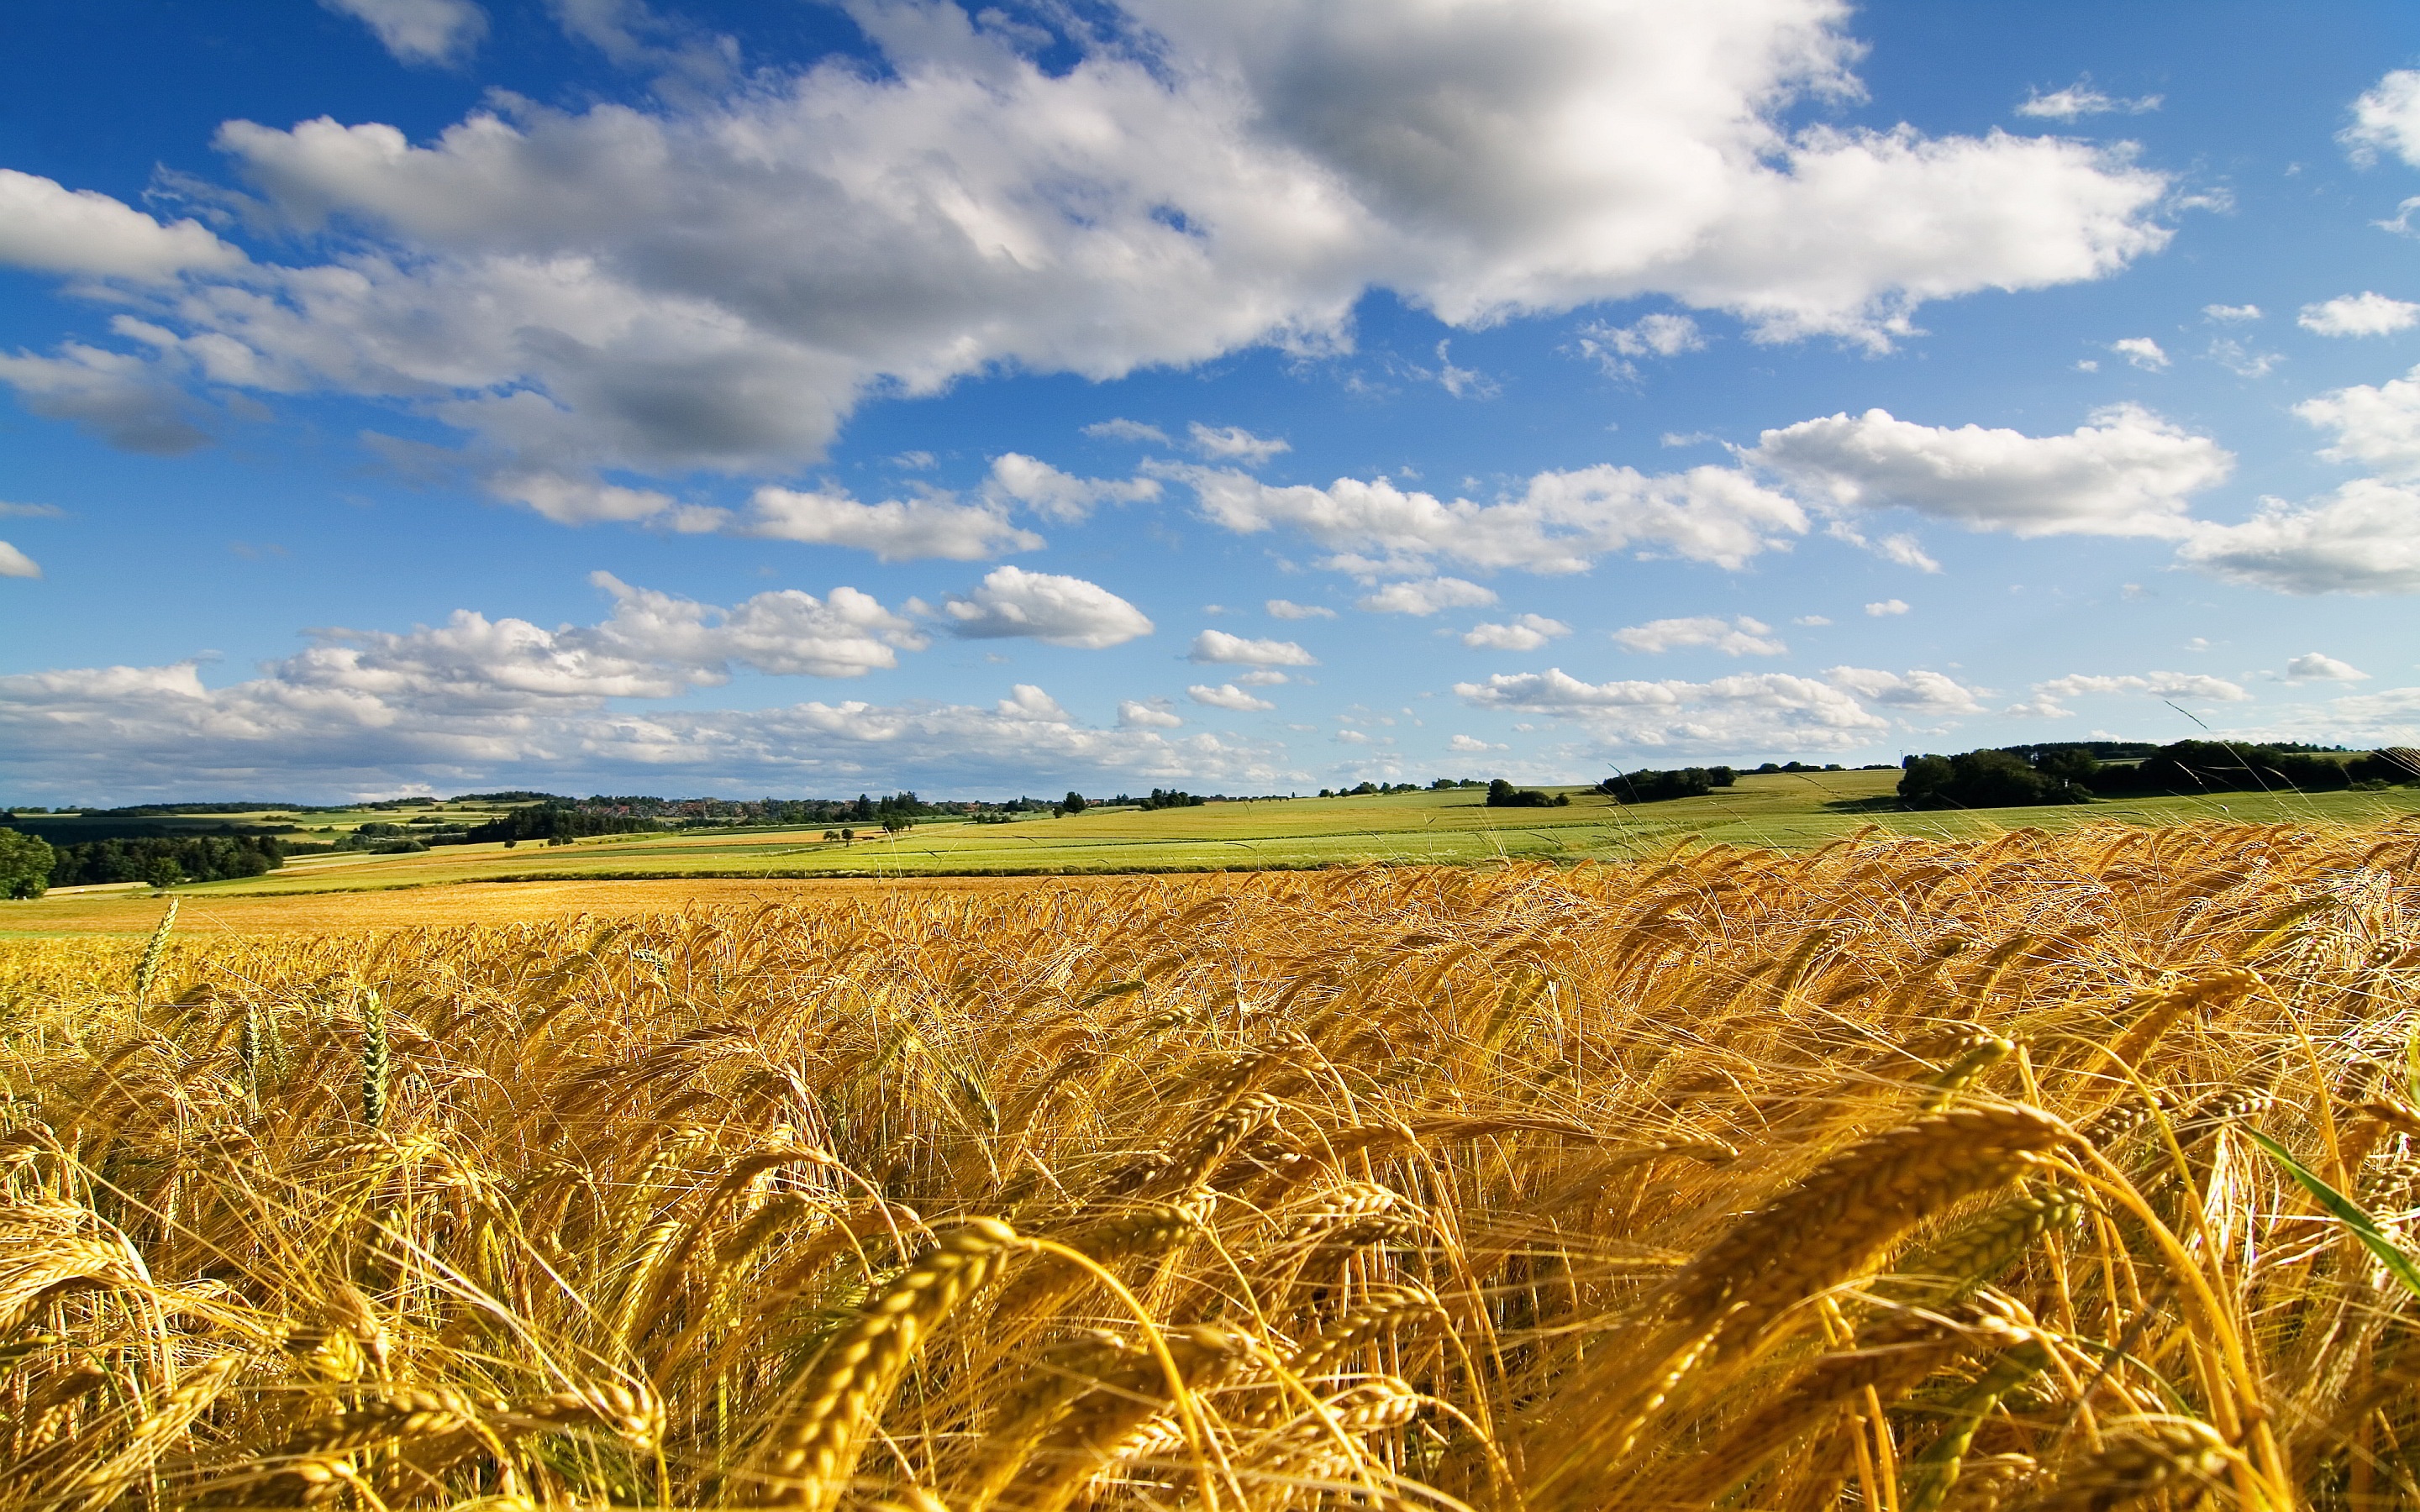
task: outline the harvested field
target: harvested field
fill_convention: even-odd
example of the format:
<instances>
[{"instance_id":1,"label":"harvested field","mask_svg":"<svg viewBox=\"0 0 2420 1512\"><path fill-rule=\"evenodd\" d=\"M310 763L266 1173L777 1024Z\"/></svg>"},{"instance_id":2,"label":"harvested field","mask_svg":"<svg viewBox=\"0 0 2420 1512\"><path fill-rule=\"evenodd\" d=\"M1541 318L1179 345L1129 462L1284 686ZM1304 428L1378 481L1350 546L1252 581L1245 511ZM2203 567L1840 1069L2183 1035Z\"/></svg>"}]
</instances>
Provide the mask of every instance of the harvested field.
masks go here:
<instances>
[{"instance_id":1,"label":"harvested field","mask_svg":"<svg viewBox=\"0 0 2420 1512\"><path fill-rule=\"evenodd\" d=\"M941 890L819 890L745 907L367 933L25 940L1 945L0 1387L9 1434L0 1508L633 1506L1658 1508L2381 1507L2420 1504L2420 1283L2405 1226L2420 1207L2414 991L2420 958L2420 828L2408 823L2030 830L1964 844L1864 835L1807 854L1700 846L1634 867L1409 868Z\"/></svg>"}]
</instances>

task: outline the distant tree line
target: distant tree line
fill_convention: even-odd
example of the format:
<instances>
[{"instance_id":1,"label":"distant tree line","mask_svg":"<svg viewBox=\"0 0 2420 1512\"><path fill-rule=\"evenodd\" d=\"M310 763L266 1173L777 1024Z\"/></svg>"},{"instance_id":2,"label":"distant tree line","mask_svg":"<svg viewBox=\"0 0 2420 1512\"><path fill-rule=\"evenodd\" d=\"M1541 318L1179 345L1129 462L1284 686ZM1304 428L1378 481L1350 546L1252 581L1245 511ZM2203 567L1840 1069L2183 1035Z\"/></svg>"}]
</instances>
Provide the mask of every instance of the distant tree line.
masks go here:
<instances>
[{"instance_id":1,"label":"distant tree line","mask_svg":"<svg viewBox=\"0 0 2420 1512\"><path fill-rule=\"evenodd\" d=\"M1538 808L1568 806L1571 800L1568 794L1549 795L1540 790L1517 789L1508 779L1497 779L1489 781L1484 801L1485 806L1504 808Z\"/></svg>"},{"instance_id":2,"label":"distant tree line","mask_svg":"<svg viewBox=\"0 0 2420 1512\"><path fill-rule=\"evenodd\" d=\"M2102 796L2194 795L2217 793L2272 791L2325 792L2420 781L2420 753L2393 750L2335 753L2274 745L2239 745L2190 739L2108 759L2098 752L2125 743L2060 743L1910 756L1903 761L1899 795L1915 809L1989 808L2089 802Z\"/></svg>"},{"instance_id":3,"label":"distant tree line","mask_svg":"<svg viewBox=\"0 0 2420 1512\"><path fill-rule=\"evenodd\" d=\"M1733 787L1738 774L1729 766L1720 765L1706 767L1690 767L1669 770L1643 769L1609 777L1598 784L1598 791L1622 804L1642 803L1706 795L1715 789Z\"/></svg>"},{"instance_id":4,"label":"distant tree line","mask_svg":"<svg viewBox=\"0 0 2420 1512\"><path fill-rule=\"evenodd\" d=\"M46 847L54 853L46 881L55 887L132 881L170 887L181 882L208 882L261 875L284 866L286 848L275 837L252 835L203 836L98 841Z\"/></svg>"}]
</instances>

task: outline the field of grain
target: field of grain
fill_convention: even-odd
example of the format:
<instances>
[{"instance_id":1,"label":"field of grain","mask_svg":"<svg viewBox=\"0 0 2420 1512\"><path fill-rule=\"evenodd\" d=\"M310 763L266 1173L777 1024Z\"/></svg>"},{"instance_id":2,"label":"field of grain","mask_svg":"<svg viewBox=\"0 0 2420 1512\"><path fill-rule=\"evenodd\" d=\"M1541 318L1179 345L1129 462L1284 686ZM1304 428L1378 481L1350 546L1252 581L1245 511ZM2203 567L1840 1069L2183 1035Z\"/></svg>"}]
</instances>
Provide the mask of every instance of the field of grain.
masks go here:
<instances>
[{"instance_id":1,"label":"field of grain","mask_svg":"<svg viewBox=\"0 0 2420 1512\"><path fill-rule=\"evenodd\" d=\"M880 890L668 916L309 935L23 940L0 946L1 1508L337 1507L1269 1508L2345 1508L2420 1505L2420 1270L2405 1253L2420 1197L2418 825L2025 829L1966 843L1869 834L1800 855L1697 844L1638 865L1379 869L957 891Z\"/></svg>"}]
</instances>

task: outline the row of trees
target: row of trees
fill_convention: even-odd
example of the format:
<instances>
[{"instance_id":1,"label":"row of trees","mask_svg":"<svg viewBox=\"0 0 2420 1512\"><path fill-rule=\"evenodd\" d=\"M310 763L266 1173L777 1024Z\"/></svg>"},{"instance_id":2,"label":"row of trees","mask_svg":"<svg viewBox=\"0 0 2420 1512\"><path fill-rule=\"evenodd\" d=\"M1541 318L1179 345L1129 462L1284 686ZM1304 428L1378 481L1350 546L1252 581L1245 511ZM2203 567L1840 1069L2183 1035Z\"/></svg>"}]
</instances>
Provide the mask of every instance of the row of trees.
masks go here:
<instances>
[{"instance_id":1,"label":"row of trees","mask_svg":"<svg viewBox=\"0 0 2420 1512\"><path fill-rule=\"evenodd\" d=\"M1718 765L1708 767L1690 767L1669 770L1643 769L1610 777L1598 784L1598 791L1623 804L1653 802L1706 795L1715 789L1734 786L1737 774L1729 766Z\"/></svg>"},{"instance_id":2,"label":"row of trees","mask_svg":"<svg viewBox=\"0 0 2420 1512\"><path fill-rule=\"evenodd\" d=\"M1913 809L2011 807L2087 802L2101 796L2183 795L2271 791L2327 792L2420 780L2420 754L2394 749L2365 753L2332 753L2195 740L2156 748L2137 759L2103 760L2092 743L2054 744L1911 756L1903 761L1899 795Z\"/></svg>"},{"instance_id":3,"label":"row of trees","mask_svg":"<svg viewBox=\"0 0 2420 1512\"><path fill-rule=\"evenodd\" d=\"M48 887L131 882L167 887L189 881L214 881L260 875L284 866L285 850L273 837L244 835L103 840L55 846L35 836L12 829L0 829L0 895L15 899L39 898Z\"/></svg>"}]
</instances>

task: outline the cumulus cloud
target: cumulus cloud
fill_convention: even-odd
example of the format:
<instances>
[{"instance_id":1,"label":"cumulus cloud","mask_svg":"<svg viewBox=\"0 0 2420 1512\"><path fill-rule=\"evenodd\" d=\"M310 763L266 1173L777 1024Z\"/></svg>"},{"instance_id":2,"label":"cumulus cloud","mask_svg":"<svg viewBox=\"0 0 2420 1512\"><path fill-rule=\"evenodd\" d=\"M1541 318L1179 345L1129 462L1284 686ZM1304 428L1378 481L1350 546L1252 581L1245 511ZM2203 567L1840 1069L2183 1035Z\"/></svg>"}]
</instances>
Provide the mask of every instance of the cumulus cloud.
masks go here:
<instances>
[{"instance_id":1,"label":"cumulus cloud","mask_svg":"<svg viewBox=\"0 0 2420 1512\"><path fill-rule=\"evenodd\" d=\"M1923 301L2100 278L2164 245L2165 178L2123 155L2063 138L1798 126L1807 100L1855 93L1845 9L1829 0L1724 0L1666 8L1449 0L1409 11L1388 0L1274 0L1234 7L1134 0L1122 24L1077 25L1038 48L1028 26L934 0L854 8L880 58L715 80L711 59L651 100L562 110L502 99L424 141L384 122L226 123L216 138L264 214L293 233L345 230L334 260L209 278L207 234L155 227L189 250L132 255L135 267L184 269L189 284L147 311L208 382L271 392L348 393L415 410L458 429L481 471L667 477L699 470L778 481L815 462L865 393L931 394L965 378L1009 368L1106 379L1271 343L1299 353L1342 348L1362 295L1379 286L1458 327L1645 296L1736 315L1763 341L1827 334L1882 347L1908 333ZM351 0L407 50L437 54L469 36L462 0ZM564 6L579 36L651 66L680 49L638 37L627 5Z\"/></svg>"},{"instance_id":2,"label":"cumulus cloud","mask_svg":"<svg viewBox=\"0 0 2420 1512\"><path fill-rule=\"evenodd\" d=\"M2241 686L2213 676L2156 671L2147 674L2074 674L2033 684L2031 700L2009 707L2008 713L2053 717L2071 717L2073 711L2065 706L2068 701L2084 696L2133 695L2161 699L2190 699L2221 702L2244 702L2251 697Z\"/></svg>"},{"instance_id":3,"label":"cumulus cloud","mask_svg":"<svg viewBox=\"0 0 2420 1512\"><path fill-rule=\"evenodd\" d=\"M2225 323L2237 323L2257 320L2262 317L2262 311L2255 304L2231 305L2215 303L2205 305L2202 312L2206 319Z\"/></svg>"},{"instance_id":4,"label":"cumulus cloud","mask_svg":"<svg viewBox=\"0 0 2420 1512\"><path fill-rule=\"evenodd\" d=\"M966 639L1032 638L1049 644L1101 650L1150 634L1155 627L1151 620L1130 603L1098 585L1073 577L1030 572L1011 565L995 568L972 591L948 598L942 607L953 635Z\"/></svg>"},{"instance_id":5,"label":"cumulus cloud","mask_svg":"<svg viewBox=\"0 0 2420 1512\"><path fill-rule=\"evenodd\" d=\"M1864 604L1864 612L1870 617L1885 617L1901 615L1910 612L1910 607L1905 601L1895 598Z\"/></svg>"},{"instance_id":6,"label":"cumulus cloud","mask_svg":"<svg viewBox=\"0 0 2420 1512\"><path fill-rule=\"evenodd\" d=\"M2353 120L2338 136L2357 162L2370 162L2382 151L2401 157L2408 163L2420 167L2420 70L2398 69L2386 73L2377 85L2358 97L2352 106Z\"/></svg>"},{"instance_id":7,"label":"cumulus cloud","mask_svg":"<svg viewBox=\"0 0 2420 1512\"><path fill-rule=\"evenodd\" d=\"M1944 674L1927 671L1913 671L1903 673L1843 666L1830 669L1823 674L1829 683L1911 717L1944 717L1988 713L1975 690L1967 687Z\"/></svg>"},{"instance_id":8,"label":"cumulus cloud","mask_svg":"<svg viewBox=\"0 0 2420 1512\"><path fill-rule=\"evenodd\" d=\"M754 492L747 514L728 527L734 533L813 544L840 546L871 551L883 562L930 558L968 561L1042 548L1043 538L1011 523L1001 506L988 501L962 504L946 492L865 504L842 490L809 491L767 486ZM669 507L669 500L646 511L651 514Z\"/></svg>"},{"instance_id":9,"label":"cumulus cloud","mask_svg":"<svg viewBox=\"0 0 2420 1512\"><path fill-rule=\"evenodd\" d=\"M2194 435L2136 406L2123 405L2102 410L2071 434L2038 437L1970 424L1953 429L1900 421L1878 408L1854 418L1844 413L1764 432L1745 458L1815 498L1842 508L1904 507L1980 531L2004 531L2027 537L2067 533L2180 537L2189 532L2187 498L2226 479L2234 457L2208 437Z\"/></svg>"},{"instance_id":10,"label":"cumulus cloud","mask_svg":"<svg viewBox=\"0 0 2420 1512\"><path fill-rule=\"evenodd\" d=\"M1593 359L1609 377L1628 378L1637 376L1634 359L1652 356L1667 358L1705 347L1706 341L1696 321L1687 316L1654 312L1625 327L1594 321L1581 326L1575 340L1579 354Z\"/></svg>"},{"instance_id":11,"label":"cumulus cloud","mask_svg":"<svg viewBox=\"0 0 2420 1512\"><path fill-rule=\"evenodd\" d=\"M2231 580L2297 594L2341 593L2366 594L2420 593L2420 493L2410 486L2371 478L2350 482L2318 501L2301 505L2264 497L2252 519L2235 525L2203 524L2179 548L2180 561Z\"/></svg>"},{"instance_id":12,"label":"cumulus cloud","mask_svg":"<svg viewBox=\"0 0 2420 1512\"><path fill-rule=\"evenodd\" d=\"M2360 294L2344 296L2303 307L2297 322L2302 328L2322 335L2335 337L2383 335L2404 331L2420 322L2420 303L2395 300L2369 290Z\"/></svg>"},{"instance_id":13,"label":"cumulus cloud","mask_svg":"<svg viewBox=\"0 0 2420 1512\"><path fill-rule=\"evenodd\" d=\"M2380 385L2356 385L2324 393L2293 407L2295 414L2316 427L2335 434L2333 443L2319 454L2328 460L2364 464L2393 479L2420 478L2420 367L2401 378Z\"/></svg>"},{"instance_id":14,"label":"cumulus cloud","mask_svg":"<svg viewBox=\"0 0 2420 1512\"><path fill-rule=\"evenodd\" d=\"M2347 682L2367 680L2370 675L2343 661L2318 652L2312 652L2290 658L2286 667L2286 678L2294 681L2342 681Z\"/></svg>"},{"instance_id":15,"label":"cumulus cloud","mask_svg":"<svg viewBox=\"0 0 2420 1512\"><path fill-rule=\"evenodd\" d=\"M1210 628L1197 634L1188 653L1188 659L1197 664L1217 664L1264 667L1307 667L1319 665L1316 658L1298 643L1280 640L1243 638Z\"/></svg>"},{"instance_id":16,"label":"cumulus cloud","mask_svg":"<svg viewBox=\"0 0 2420 1512\"><path fill-rule=\"evenodd\" d=\"M1273 598L1265 601L1264 609L1273 618L1293 621L1317 618L1329 619L1337 618L1337 611L1327 607L1298 604L1282 598Z\"/></svg>"},{"instance_id":17,"label":"cumulus cloud","mask_svg":"<svg viewBox=\"0 0 2420 1512\"><path fill-rule=\"evenodd\" d=\"M1366 611L1427 616L1453 608L1485 607L1497 603L1499 595L1486 587L1456 578L1439 577L1390 583L1357 601L1357 607Z\"/></svg>"},{"instance_id":18,"label":"cumulus cloud","mask_svg":"<svg viewBox=\"0 0 2420 1512\"><path fill-rule=\"evenodd\" d=\"M62 346L58 356L0 355L0 379L16 388L20 403L36 415L70 422L124 450L158 455L180 455L207 444L210 437L189 419L193 408L165 374L138 358L70 341Z\"/></svg>"},{"instance_id":19,"label":"cumulus cloud","mask_svg":"<svg viewBox=\"0 0 2420 1512\"><path fill-rule=\"evenodd\" d=\"M1119 703L1118 724L1121 729L1170 729L1181 727L1185 721L1173 709L1167 699L1156 699L1148 701L1125 700Z\"/></svg>"},{"instance_id":20,"label":"cumulus cloud","mask_svg":"<svg viewBox=\"0 0 2420 1512\"><path fill-rule=\"evenodd\" d=\"M1291 450L1291 444L1281 439L1260 437L1239 426L1214 428L1194 421L1188 427L1188 441L1192 450L1204 457L1239 461L1248 466L1258 466L1275 455Z\"/></svg>"},{"instance_id":21,"label":"cumulus cloud","mask_svg":"<svg viewBox=\"0 0 2420 1512\"><path fill-rule=\"evenodd\" d=\"M170 279L185 271L233 271L246 266L247 256L190 218L166 224L109 196L89 191L70 191L53 179L0 168L0 264L41 271L150 282Z\"/></svg>"},{"instance_id":22,"label":"cumulus cloud","mask_svg":"<svg viewBox=\"0 0 2420 1512\"><path fill-rule=\"evenodd\" d=\"M1656 620L1613 632L1613 640L1631 651L1656 655L1679 649L1706 648L1729 656L1775 656L1787 654L1787 646L1771 636L1771 626L1745 615L1728 621L1716 615Z\"/></svg>"},{"instance_id":23,"label":"cumulus cloud","mask_svg":"<svg viewBox=\"0 0 2420 1512\"><path fill-rule=\"evenodd\" d=\"M1552 639L1567 637L1573 633L1572 627L1563 622L1533 613L1524 613L1508 624L1481 623L1462 636L1462 643L1468 647L1513 652L1527 652L1544 647Z\"/></svg>"},{"instance_id":24,"label":"cumulus cloud","mask_svg":"<svg viewBox=\"0 0 2420 1512\"><path fill-rule=\"evenodd\" d=\"M1502 744L1492 744L1467 734L1457 733L1448 739L1447 749L1455 753L1475 754L1504 750L1510 748Z\"/></svg>"},{"instance_id":25,"label":"cumulus cloud","mask_svg":"<svg viewBox=\"0 0 2420 1512\"><path fill-rule=\"evenodd\" d=\"M1609 466L1535 474L1521 492L1489 504L1402 489L1389 480L1339 479L1326 486L1271 486L1237 471L1197 468L1176 470L1194 488L1208 519L1240 534L1292 528L1335 553L1325 564L1347 570L1420 572L1439 557L1487 569L1514 568L1551 575L1585 571L1600 555L1626 549L1735 567L1807 531L1807 518L1798 503L1761 486L1739 471L1708 466L1675 474L1647 475L1626 467Z\"/></svg>"},{"instance_id":26,"label":"cumulus cloud","mask_svg":"<svg viewBox=\"0 0 2420 1512\"><path fill-rule=\"evenodd\" d=\"M1236 712L1260 712L1273 709L1275 704L1247 692L1231 682L1214 687L1206 685L1192 685L1187 689L1188 697L1198 703Z\"/></svg>"},{"instance_id":27,"label":"cumulus cloud","mask_svg":"<svg viewBox=\"0 0 2420 1512\"><path fill-rule=\"evenodd\" d=\"M37 563L16 547L5 541L0 541L0 578L38 579L42 576L41 570Z\"/></svg>"},{"instance_id":28,"label":"cumulus cloud","mask_svg":"<svg viewBox=\"0 0 2420 1512\"><path fill-rule=\"evenodd\" d=\"M614 614L590 632L555 631L550 653L582 658L657 664L678 670L686 681L720 682L733 662L767 674L849 677L897 666L896 650L923 650L928 642L908 620L885 609L874 596L846 586L835 587L824 600L793 589L765 593L725 609L628 585L601 571L591 579L614 596ZM526 647L542 643L515 630L506 640Z\"/></svg>"},{"instance_id":29,"label":"cumulus cloud","mask_svg":"<svg viewBox=\"0 0 2420 1512\"><path fill-rule=\"evenodd\" d=\"M1082 434L1093 439L1122 440L1140 443L1146 442L1164 446L1171 444L1170 438L1160 427L1153 424L1123 418L1114 418L1082 426Z\"/></svg>"},{"instance_id":30,"label":"cumulus cloud","mask_svg":"<svg viewBox=\"0 0 2420 1512\"><path fill-rule=\"evenodd\" d=\"M1019 505L1058 522L1080 522L1101 504L1150 501L1161 496L1162 485L1155 478L1110 480L1079 478L1022 454L1007 453L994 459L982 491L987 500Z\"/></svg>"},{"instance_id":31,"label":"cumulus cloud","mask_svg":"<svg viewBox=\"0 0 2420 1512\"><path fill-rule=\"evenodd\" d=\"M2091 85L2086 79L2051 93L2033 93L2016 107L2016 114L2023 116L2067 121L2092 115L2118 114L2142 115L2159 109L2164 98L2156 95L2129 99L2113 97Z\"/></svg>"},{"instance_id":32,"label":"cumulus cloud","mask_svg":"<svg viewBox=\"0 0 2420 1512\"><path fill-rule=\"evenodd\" d=\"M449 64L461 60L486 33L488 19L483 9L469 0L319 0L324 8L357 19L370 28L384 48L399 61L409 64Z\"/></svg>"},{"instance_id":33,"label":"cumulus cloud","mask_svg":"<svg viewBox=\"0 0 2420 1512\"><path fill-rule=\"evenodd\" d=\"M2170 365L2170 359L2155 340L2149 337L2123 338L2110 344L2109 350L2124 358L2131 365L2148 371L2164 371Z\"/></svg>"},{"instance_id":34,"label":"cumulus cloud","mask_svg":"<svg viewBox=\"0 0 2420 1512\"><path fill-rule=\"evenodd\" d=\"M1454 691L1473 707L1536 714L1573 720L1612 745L1636 748L1730 751L1788 747L1807 750L1841 750L1869 743L1890 728L1889 721L1866 708L1854 692L1823 681L1783 673L1739 675L1698 683L1676 680L1590 683L1553 668L1543 673L1498 673L1482 682L1455 684Z\"/></svg>"}]
</instances>

